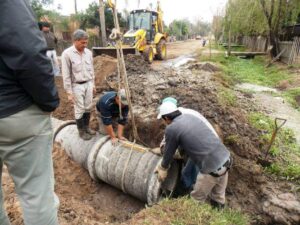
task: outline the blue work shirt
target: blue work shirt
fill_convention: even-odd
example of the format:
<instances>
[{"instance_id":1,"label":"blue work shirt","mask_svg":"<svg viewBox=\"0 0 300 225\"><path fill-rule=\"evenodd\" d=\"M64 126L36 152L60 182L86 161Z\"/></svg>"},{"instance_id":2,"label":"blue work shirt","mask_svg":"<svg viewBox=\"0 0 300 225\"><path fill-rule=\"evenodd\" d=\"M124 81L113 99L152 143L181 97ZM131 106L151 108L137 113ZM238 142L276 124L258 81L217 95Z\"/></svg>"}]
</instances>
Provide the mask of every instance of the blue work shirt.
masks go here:
<instances>
[{"instance_id":1,"label":"blue work shirt","mask_svg":"<svg viewBox=\"0 0 300 225\"><path fill-rule=\"evenodd\" d=\"M116 103L115 98L117 96L117 92L113 91L109 92L108 92L100 98L96 105L98 112L100 112L100 115L104 125L109 126L107 125L112 125L112 119L114 118L118 118L120 115L119 109L119 105ZM122 110L122 117L124 118L119 118L118 120L118 124L124 125L127 123L128 111L128 106L123 106L121 112Z\"/></svg>"}]
</instances>

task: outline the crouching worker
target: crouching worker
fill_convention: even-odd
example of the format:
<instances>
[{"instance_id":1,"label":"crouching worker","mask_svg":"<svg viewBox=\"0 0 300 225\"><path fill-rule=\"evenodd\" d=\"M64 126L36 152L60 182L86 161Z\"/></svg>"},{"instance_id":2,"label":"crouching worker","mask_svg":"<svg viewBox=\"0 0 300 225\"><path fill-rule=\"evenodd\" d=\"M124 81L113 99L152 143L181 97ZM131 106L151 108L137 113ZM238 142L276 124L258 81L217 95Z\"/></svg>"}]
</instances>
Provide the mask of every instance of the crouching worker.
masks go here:
<instances>
[{"instance_id":1,"label":"crouching worker","mask_svg":"<svg viewBox=\"0 0 300 225\"><path fill-rule=\"evenodd\" d=\"M191 193L191 197L199 202L203 202L210 196L212 206L220 208L223 208L225 204L225 192L228 180L228 171L231 165L230 153L220 140L204 122L194 115L188 114L182 114L174 103L170 102L164 102L159 109L158 119L162 118L167 126L165 132L165 146L161 165L157 168L158 178L161 182L164 181L167 176L168 170L172 161L177 148L182 149L189 159L198 167L199 171L196 182Z\"/></svg>"},{"instance_id":2,"label":"crouching worker","mask_svg":"<svg viewBox=\"0 0 300 225\"><path fill-rule=\"evenodd\" d=\"M99 132L103 134L107 134L110 136L113 146L120 140L127 140L123 136L124 128L127 123L128 111L129 111L128 104L126 96L125 89L121 89L118 93L114 91L108 92L101 97L97 103L96 106L99 117ZM115 134L113 126L117 122L117 135ZM121 113L119 112L121 108Z\"/></svg>"}]
</instances>

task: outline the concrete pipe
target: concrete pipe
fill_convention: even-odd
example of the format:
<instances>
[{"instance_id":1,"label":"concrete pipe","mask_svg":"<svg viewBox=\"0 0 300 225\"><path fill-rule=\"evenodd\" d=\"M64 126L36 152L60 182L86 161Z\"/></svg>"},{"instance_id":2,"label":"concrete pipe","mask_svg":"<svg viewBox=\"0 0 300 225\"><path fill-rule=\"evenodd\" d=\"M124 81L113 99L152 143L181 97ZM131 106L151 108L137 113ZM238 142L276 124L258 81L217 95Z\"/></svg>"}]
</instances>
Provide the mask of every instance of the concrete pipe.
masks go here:
<instances>
[{"instance_id":1,"label":"concrete pipe","mask_svg":"<svg viewBox=\"0 0 300 225\"><path fill-rule=\"evenodd\" d=\"M70 122L60 123L56 121L54 127L56 135L54 141L59 142L69 156L69 157L87 169L91 177L95 180L101 180L151 205L159 201L167 191L169 193L175 189L179 174L179 166L177 162L173 162L167 178L165 182L161 184L157 179L157 175L154 173L156 167L161 163L161 157L158 156L148 151L148 149L142 146L127 142L120 143L116 146L113 147L109 137L104 135L98 134L88 141L85 141L79 138L76 126Z\"/></svg>"}]
</instances>

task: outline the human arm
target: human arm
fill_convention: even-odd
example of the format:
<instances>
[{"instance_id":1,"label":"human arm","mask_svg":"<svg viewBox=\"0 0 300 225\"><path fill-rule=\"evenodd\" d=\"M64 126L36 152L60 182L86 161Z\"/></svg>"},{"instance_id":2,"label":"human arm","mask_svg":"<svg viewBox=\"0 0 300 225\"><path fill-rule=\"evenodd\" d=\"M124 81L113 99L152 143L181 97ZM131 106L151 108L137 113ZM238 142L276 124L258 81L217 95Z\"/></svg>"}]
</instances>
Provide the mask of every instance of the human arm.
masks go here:
<instances>
[{"instance_id":1,"label":"human arm","mask_svg":"<svg viewBox=\"0 0 300 225\"><path fill-rule=\"evenodd\" d=\"M163 155L163 159L161 165L164 169L168 169L169 168L172 161L173 161L173 157L179 145L179 142L177 132L173 127L167 127L166 131L165 132L165 145Z\"/></svg>"}]
</instances>

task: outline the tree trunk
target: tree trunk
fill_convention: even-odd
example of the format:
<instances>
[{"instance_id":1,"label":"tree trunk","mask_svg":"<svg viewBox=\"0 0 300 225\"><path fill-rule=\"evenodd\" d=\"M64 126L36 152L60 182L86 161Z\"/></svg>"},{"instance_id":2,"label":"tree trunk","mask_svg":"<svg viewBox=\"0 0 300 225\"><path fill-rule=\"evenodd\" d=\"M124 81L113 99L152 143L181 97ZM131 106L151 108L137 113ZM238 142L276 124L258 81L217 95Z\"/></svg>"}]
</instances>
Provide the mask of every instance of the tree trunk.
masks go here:
<instances>
[{"instance_id":1,"label":"tree trunk","mask_svg":"<svg viewBox=\"0 0 300 225\"><path fill-rule=\"evenodd\" d=\"M270 45L274 46L273 47L271 51L271 54L272 58L277 56L277 38L278 34L276 34L276 23L274 27L272 22L273 20L274 8L275 4L274 0L271 0L270 10L269 11L266 5L266 1L264 0L260 0L261 5L265 16L266 17L269 29L269 39Z\"/></svg>"}]
</instances>

